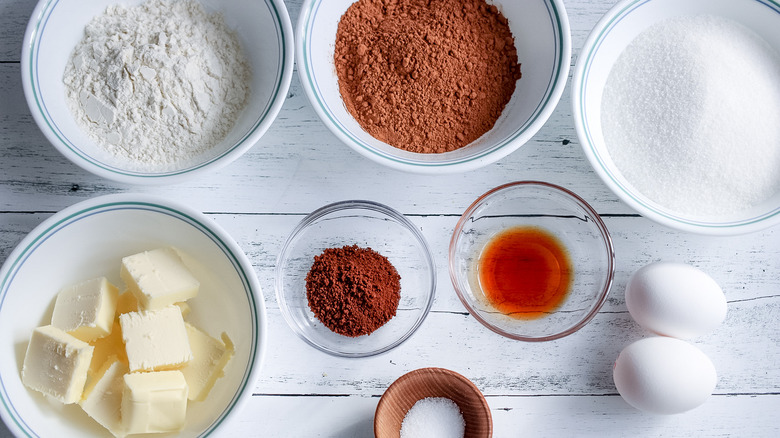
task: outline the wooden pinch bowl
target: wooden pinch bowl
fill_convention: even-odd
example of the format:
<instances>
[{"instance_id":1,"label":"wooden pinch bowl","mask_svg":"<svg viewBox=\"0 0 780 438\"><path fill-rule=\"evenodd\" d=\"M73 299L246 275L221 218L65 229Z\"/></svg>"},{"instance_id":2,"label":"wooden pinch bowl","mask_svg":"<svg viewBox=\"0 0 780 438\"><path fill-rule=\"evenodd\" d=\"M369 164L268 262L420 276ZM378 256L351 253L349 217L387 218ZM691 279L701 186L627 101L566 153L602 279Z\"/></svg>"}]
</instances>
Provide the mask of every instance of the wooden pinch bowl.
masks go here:
<instances>
[{"instance_id":1,"label":"wooden pinch bowl","mask_svg":"<svg viewBox=\"0 0 780 438\"><path fill-rule=\"evenodd\" d=\"M429 397L447 397L457 404L465 421L465 438L475 438L492 437L492 418L489 406L480 390L467 378L453 371L441 368L422 368L403 375L390 385L381 398L377 406L374 419L374 433L376 438L399 438L402 422L407 413L417 401Z\"/></svg>"}]
</instances>

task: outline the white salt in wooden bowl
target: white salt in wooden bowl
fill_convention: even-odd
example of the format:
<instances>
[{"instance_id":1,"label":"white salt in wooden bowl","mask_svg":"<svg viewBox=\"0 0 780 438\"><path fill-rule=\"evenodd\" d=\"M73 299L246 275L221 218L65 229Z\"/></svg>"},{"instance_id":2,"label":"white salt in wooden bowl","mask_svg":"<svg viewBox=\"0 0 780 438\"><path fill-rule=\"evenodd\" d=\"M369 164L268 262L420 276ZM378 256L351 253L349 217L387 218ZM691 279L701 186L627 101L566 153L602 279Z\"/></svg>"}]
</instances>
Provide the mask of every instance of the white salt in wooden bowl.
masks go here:
<instances>
[{"instance_id":1,"label":"white salt in wooden bowl","mask_svg":"<svg viewBox=\"0 0 780 438\"><path fill-rule=\"evenodd\" d=\"M49 324L56 295L62 287L90 278L105 276L114 284L121 287L119 269L122 257L158 247L174 246L186 255L184 261L202 285L197 296L188 301L192 310L187 320L215 338L226 332L235 345L235 354L205 401L188 403L186 423L181 433L158 435L162 437L204 437L217 435L221 425L231 421L248 400L258 378L264 355L266 331L265 309L260 286L251 263L234 240L210 218L186 206L146 195L122 194L98 197L68 207L40 224L13 250L0 270L0 331L4 334L0 339L0 416L5 424L16 436L76 438L113 436L76 405L64 405L24 386L21 380L21 369L31 332L36 327Z\"/></svg>"},{"instance_id":2,"label":"white salt in wooden bowl","mask_svg":"<svg viewBox=\"0 0 780 438\"><path fill-rule=\"evenodd\" d=\"M717 16L736 21L753 31L768 42L771 46L780 51L780 4L774 1L760 0L624 0L615 5L594 27L577 59L577 64L573 73L572 92L573 115L578 136L585 154L595 171L608 187L623 201L642 215L663 225L688 232L713 235L731 235L753 232L780 223L780 191L762 203L741 211L720 215L698 215L678 212L656 202L639 191L619 170L608 152L602 129L601 113L602 95L609 73L619 56L632 40L649 27L667 18L704 14ZM765 141L779 141L769 138Z\"/></svg>"},{"instance_id":3,"label":"white salt in wooden bowl","mask_svg":"<svg viewBox=\"0 0 780 438\"><path fill-rule=\"evenodd\" d=\"M374 420L374 433L376 438L398 438L404 418L408 412L417 401L431 397L438 397L449 398L458 406L465 422L465 431L464 438L490 438L492 434L492 417L489 406L480 390L468 379L462 375L453 371L441 368L422 368L410 372L402 376L389 386L378 403Z\"/></svg>"},{"instance_id":4,"label":"white salt in wooden bowl","mask_svg":"<svg viewBox=\"0 0 780 438\"><path fill-rule=\"evenodd\" d=\"M562 94L568 77L571 49L569 22L563 0L523 1L494 0L487 3L496 5L508 20L510 29L514 37L523 76L517 82L515 92L492 129L468 145L453 151L442 153L415 153L396 148L373 137L364 130L347 110L340 94L334 62L334 53L337 27L342 15L355 0L307 0L302 7L296 31L296 55L299 75L305 92L316 113L333 134L348 146L369 159L392 168L415 173L437 174L467 171L488 165L506 156L528 142L539 130L553 113Z\"/></svg>"},{"instance_id":5,"label":"white salt in wooden bowl","mask_svg":"<svg viewBox=\"0 0 780 438\"><path fill-rule=\"evenodd\" d=\"M150 185L174 183L221 168L235 160L251 148L269 128L281 108L291 81L294 61L293 28L283 0L265 0L250 2L225 2L213 0L199 0L207 13L222 13L228 27L236 32L252 70L251 93L246 107L224 139L211 148L189 160L169 167L155 167L119 158L108 153L87 135L77 123L68 106L63 77L66 65L76 44L83 38L85 25L94 17L103 13L108 6L118 3L114 0L85 1L71 0L41 0L32 15L24 38L21 67L24 92L34 119L45 136L60 153L80 167L99 176L124 183ZM126 6L141 4L144 0L131 0L120 2Z\"/></svg>"}]
</instances>

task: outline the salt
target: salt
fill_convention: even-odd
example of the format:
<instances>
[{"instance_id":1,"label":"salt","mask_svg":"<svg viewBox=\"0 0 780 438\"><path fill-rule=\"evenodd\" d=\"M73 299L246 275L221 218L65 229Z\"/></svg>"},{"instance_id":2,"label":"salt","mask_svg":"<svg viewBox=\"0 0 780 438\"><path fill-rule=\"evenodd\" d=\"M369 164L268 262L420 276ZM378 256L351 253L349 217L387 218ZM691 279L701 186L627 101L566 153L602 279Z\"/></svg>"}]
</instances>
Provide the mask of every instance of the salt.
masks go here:
<instances>
[{"instance_id":1,"label":"salt","mask_svg":"<svg viewBox=\"0 0 780 438\"><path fill-rule=\"evenodd\" d=\"M610 156L623 175L639 192L668 209L687 215L725 215L749 209L780 193L780 104L780 56L771 46L752 31L733 21L708 15L699 15L668 19L652 26L635 38L618 58L608 77L602 97L601 116L603 135Z\"/></svg>"},{"instance_id":2,"label":"salt","mask_svg":"<svg viewBox=\"0 0 780 438\"><path fill-rule=\"evenodd\" d=\"M448 398L440 397L428 397L416 402L403 418L400 434L400 438L414 438L418 437L431 438L463 438L465 431L465 422L457 404Z\"/></svg>"}]
</instances>

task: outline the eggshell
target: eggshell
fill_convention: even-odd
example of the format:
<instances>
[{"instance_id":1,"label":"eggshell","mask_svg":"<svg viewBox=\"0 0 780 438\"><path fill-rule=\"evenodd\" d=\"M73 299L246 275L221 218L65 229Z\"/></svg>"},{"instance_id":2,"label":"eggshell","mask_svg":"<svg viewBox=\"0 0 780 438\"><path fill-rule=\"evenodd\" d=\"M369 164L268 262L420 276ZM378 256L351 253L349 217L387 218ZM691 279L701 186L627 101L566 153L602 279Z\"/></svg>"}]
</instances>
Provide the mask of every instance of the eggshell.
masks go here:
<instances>
[{"instance_id":1,"label":"eggshell","mask_svg":"<svg viewBox=\"0 0 780 438\"><path fill-rule=\"evenodd\" d=\"M690 410L704 403L716 386L717 378L714 366L710 360L701 350L682 340L665 337L652 337L637 341L624 348L616 360L613 370L613 379L618 391L625 401L639 410L659 414L676 414Z\"/></svg>"},{"instance_id":2,"label":"eggshell","mask_svg":"<svg viewBox=\"0 0 780 438\"><path fill-rule=\"evenodd\" d=\"M687 339L708 333L718 326L725 318L727 310L727 302L721 288L710 276L693 266L677 263L656 262L640 268L630 278L626 287L625 298L629 313L640 326L655 333L682 339Z\"/></svg>"}]
</instances>

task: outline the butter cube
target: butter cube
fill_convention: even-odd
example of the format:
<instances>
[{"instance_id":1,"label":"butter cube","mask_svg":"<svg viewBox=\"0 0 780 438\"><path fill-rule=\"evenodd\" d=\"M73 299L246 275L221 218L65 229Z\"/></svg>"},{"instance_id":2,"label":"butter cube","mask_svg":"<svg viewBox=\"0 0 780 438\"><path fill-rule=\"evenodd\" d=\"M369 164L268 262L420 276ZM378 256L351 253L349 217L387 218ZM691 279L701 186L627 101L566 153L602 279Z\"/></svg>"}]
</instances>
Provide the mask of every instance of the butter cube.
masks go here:
<instances>
[{"instance_id":1,"label":"butter cube","mask_svg":"<svg viewBox=\"0 0 780 438\"><path fill-rule=\"evenodd\" d=\"M124 386L124 375L130 372L127 365L115 357L110 357L103 365L94 378L85 388L83 398L79 403L83 410L91 417L117 437L122 437L126 435L121 418L121 410Z\"/></svg>"},{"instance_id":2,"label":"butter cube","mask_svg":"<svg viewBox=\"0 0 780 438\"><path fill-rule=\"evenodd\" d=\"M118 321L114 321L110 335L102 337L88 343L94 347L88 375L90 381L93 379L101 368L111 356L116 356L116 358L126 364L128 363L124 342L122 338L122 334L121 327Z\"/></svg>"},{"instance_id":3,"label":"butter cube","mask_svg":"<svg viewBox=\"0 0 780 438\"><path fill-rule=\"evenodd\" d=\"M199 283L185 265L177 252L172 248L159 248L123 258L120 275L128 287L136 296L141 306L146 310L156 310L175 303L189 299L197 295L199 288Z\"/></svg>"},{"instance_id":4,"label":"butter cube","mask_svg":"<svg viewBox=\"0 0 780 438\"><path fill-rule=\"evenodd\" d=\"M120 325L131 372L142 371L155 371L179 368L190 361L193 357L185 326L180 309L175 306L169 306L158 310L131 312L120 315Z\"/></svg>"},{"instance_id":5,"label":"butter cube","mask_svg":"<svg viewBox=\"0 0 780 438\"><path fill-rule=\"evenodd\" d=\"M51 324L76 337L87 342L109 334L111 330L117 303L118 289L104 277L99 277L62 289L57 296L53 313Z\"/></svg>"},{"instance_id":6,"label":"butter cube","mask_svg":"<svg viewBox=\"0 0 780 438\"><path fill-rule=\"evenodd\" d=\"M223 376L223 370L234 353L234 347L227 335L223 333L222 337L224 343L210 336L188 323L185 323L190 344L193 354L193 359L181 370L189 386L189 400L200 401L204 400L219 377Z\"/></svg>"},{"instance_id":7,"label":"butter cube","mask_svg":"<svg viewBox=\"0 0 780 438\"><path fill-rule=\"evenodd\" d=\"M93 347L56 327L50 325L36 328L33 332L26 353L22 370L22 380L25 385L30 388L48 395L66 404L76 403L80 400L83 392L93 351Z\"/></svg>"},{"instance_id":8,"label":"butter cube","mask_svg":"<svg viewBox=\"0 0 780 438\"><path fill-rule=\"evenodd\" d=\"M182 317L186 319L187 317L191 312L191 308L187 302L179 302L175 303L175 305L180 308L181 314L182 312Z\"/></svg>"},{"instance_id":9,"label":"butter cube","mask_svg":"<svg viewBox=\"0 0 780 438\"><path fill-rule=\"evenodd\" d=\"M188 387L182 372L173 370L145 373L125 374L124 379L124 386L121 410L121 415L124 426L128 434L141 433L158 433L178 431L184 426L187 405Z\"/></svg>"}]
</instances>

